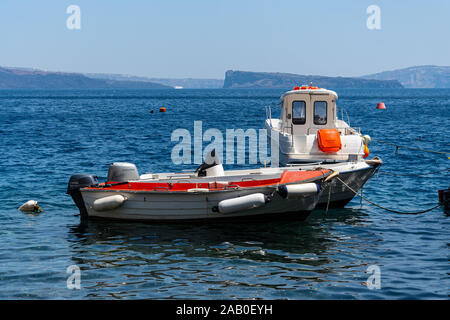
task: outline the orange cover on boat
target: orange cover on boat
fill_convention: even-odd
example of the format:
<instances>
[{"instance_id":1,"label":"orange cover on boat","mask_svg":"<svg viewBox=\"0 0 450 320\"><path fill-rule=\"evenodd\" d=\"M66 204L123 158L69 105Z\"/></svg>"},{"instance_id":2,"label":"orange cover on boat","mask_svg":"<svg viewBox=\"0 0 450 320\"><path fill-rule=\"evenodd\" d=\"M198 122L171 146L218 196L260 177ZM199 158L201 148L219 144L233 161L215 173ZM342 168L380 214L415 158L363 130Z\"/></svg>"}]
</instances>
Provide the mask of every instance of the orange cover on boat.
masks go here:
<instances>
[{"instance_id":1,"label":"orange cover on boat","mask_svg":"<svg viewBox=\"0 0 450 320\"><path fill-rule=\"evenodd\" d=\"M331 153L336 152L340 150L342 146L341 143L340 134L338 130L336 129L320 129L317 134L318 144L320 150L327 153Z\"/></svg>"},{"instance_id":2,"label":"orange cover on boat","mask_svg":"<svg viewBox=\"0 0 450 320\"><path fill-rule=\"evenodd\" d=\"M327 169L322 169L324 170L302 171L291 171L285 170L282 174L279 183L282 184L292 183L299 182L309 182L309 180L314 180L320 176L326 176L324 175L331 171Z\"/></svg>"}]
</instances>

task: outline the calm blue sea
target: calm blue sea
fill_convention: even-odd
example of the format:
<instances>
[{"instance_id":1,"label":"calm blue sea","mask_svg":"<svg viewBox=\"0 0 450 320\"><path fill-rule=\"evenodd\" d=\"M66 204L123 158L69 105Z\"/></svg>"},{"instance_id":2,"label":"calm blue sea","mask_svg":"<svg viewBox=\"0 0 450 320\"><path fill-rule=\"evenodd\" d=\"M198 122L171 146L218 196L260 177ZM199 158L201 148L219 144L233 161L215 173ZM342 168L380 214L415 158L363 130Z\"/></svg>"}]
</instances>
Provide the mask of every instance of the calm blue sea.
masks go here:
<instances>
[{"instance_id":1,"label":"calm blue sea","mask_svg":"<svg viewBox=\"0 0 450 320\"><path fill-rule=\"evenodd\" d=\"M193 165L175 166L171 161L171 132L178 127L193 131L194 120L202 120L204 132L208 129L262 128L265 117L264 105L277 103L283 90L216 90L81 91L0 91L0 223L0 299L178 299L449 299L449 216L440 208L421 215L401 215L387 212L355 199L344 209L316 210L306 222L275 221L258 223L152 224L90 221L81 225L75 205L65 193L68 179L73 173L88 172L105 178L109 164L115 161L134 162L141 172L176 171L197 167ZM344 118L373 138L412 147L450 151L450 89L361 90L338 90L338 106L345 109ZM374 142L369 145L370 157L379 156L385 161L379 175L373 176L364 189L364 195L374 202L396 210L413 211L429 208L438 202L438 190L449 187L449 172L433 173L423 176L395 176L380 173L417 174L444 170L450 167L448 156L401 149L396 155L395 147ZM81 290L67 289L67 268L75 264L81 269ZM29 198L37 200L45 211L39 215L27 215L16 209ZM380 268L381 289L370 289L365 285L370 275L365 271L374 264ZM386 104L387 110L374 109L379 100ZM149 112L162 106L167 108L167 113ZM274 109L273 116L277 116L280 110Z\"/></svg>"}]
</instances>

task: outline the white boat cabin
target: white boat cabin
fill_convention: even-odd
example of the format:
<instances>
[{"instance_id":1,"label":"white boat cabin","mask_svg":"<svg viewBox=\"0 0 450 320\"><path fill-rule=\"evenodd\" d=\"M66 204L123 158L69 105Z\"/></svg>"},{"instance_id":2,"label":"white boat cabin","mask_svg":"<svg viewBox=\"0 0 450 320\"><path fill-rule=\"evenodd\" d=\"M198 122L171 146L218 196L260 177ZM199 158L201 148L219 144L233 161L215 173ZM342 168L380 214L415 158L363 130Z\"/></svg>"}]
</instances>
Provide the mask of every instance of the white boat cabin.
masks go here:
<instances>
[{"instance_id":1,"label":"white boat cabin","mask_svg":"<svg viewBox=\"0 0 450 320\"><path fill-rule=\"evenodd\" d=\"M368 156L367 144L370 140L369 136L362 137L358 129L351 128L345 121L338 119L336 102L338 97L335 91L309 86L301 86L287 92L281 96L281 114L280 119L272 119L270 109L267 115L265 126L269 134L273 139L275 134L278 134L279 153L280 165L310 162L332 162L357 161Z\"/></svg>"}]
</instances>

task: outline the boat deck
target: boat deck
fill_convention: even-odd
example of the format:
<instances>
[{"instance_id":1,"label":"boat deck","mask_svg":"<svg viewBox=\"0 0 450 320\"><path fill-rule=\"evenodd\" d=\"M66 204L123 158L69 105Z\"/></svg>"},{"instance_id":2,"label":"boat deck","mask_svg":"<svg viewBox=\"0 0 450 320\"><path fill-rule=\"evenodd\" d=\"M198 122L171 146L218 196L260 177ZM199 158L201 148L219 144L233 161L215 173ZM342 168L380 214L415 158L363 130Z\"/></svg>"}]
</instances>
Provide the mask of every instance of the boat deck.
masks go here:
<instances>
[{"instance_id":1,"label":"boat deck","mask_svg":"<svg viewBox=\"0 0 450 320\"><path fill-rule=\"evenodd\" d=\"M296 170L280 170L276 173L256 174L250 177L249 174L245 174L235 175L228 175L228 170L225 176L211 177L190 177L182 179L178 178L168 180L166 179L143 180L124 182L109 182L100 184L99 187L84 188L84 190L89 190L96 191L100 190L104 191L111 190L137 191L174 192L217 191L230 190L242 188L254 188L281 185L279 184L305 183L319 179L328 176L333 170L323 169L321 170L306 170L302 171Z\"/></svg>"}]
</instances>

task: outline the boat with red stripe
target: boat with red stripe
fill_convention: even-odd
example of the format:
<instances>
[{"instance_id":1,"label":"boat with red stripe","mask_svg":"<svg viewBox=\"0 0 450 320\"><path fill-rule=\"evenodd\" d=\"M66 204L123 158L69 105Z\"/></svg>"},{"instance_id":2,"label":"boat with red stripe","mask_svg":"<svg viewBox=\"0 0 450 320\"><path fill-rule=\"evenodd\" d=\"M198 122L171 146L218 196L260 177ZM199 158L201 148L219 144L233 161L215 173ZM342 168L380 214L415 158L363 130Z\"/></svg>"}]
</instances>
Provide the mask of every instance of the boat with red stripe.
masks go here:
<instances>
[{"instance_id":1,"label":"boat with red stripe","mask_svg":"<svg viewBox=\"0 0 450 320\"><path fill-rule=\"evenodd\" d=\"M264 168L224 171L221 164L215 163L211 166L201 166L194 172L145 174L139 177L136 166L129 163L112 163L108 173L108 181L99 184L95 176L79 174L71 177L67 193L71 195L79 209L82 218L95 218L148 221L170 221L236 219L276 216L280 218L286 217L304 220L315 207L324 188L338 173L329 169L304 170L297 168Z\"/></svg>"}]
</instances>

